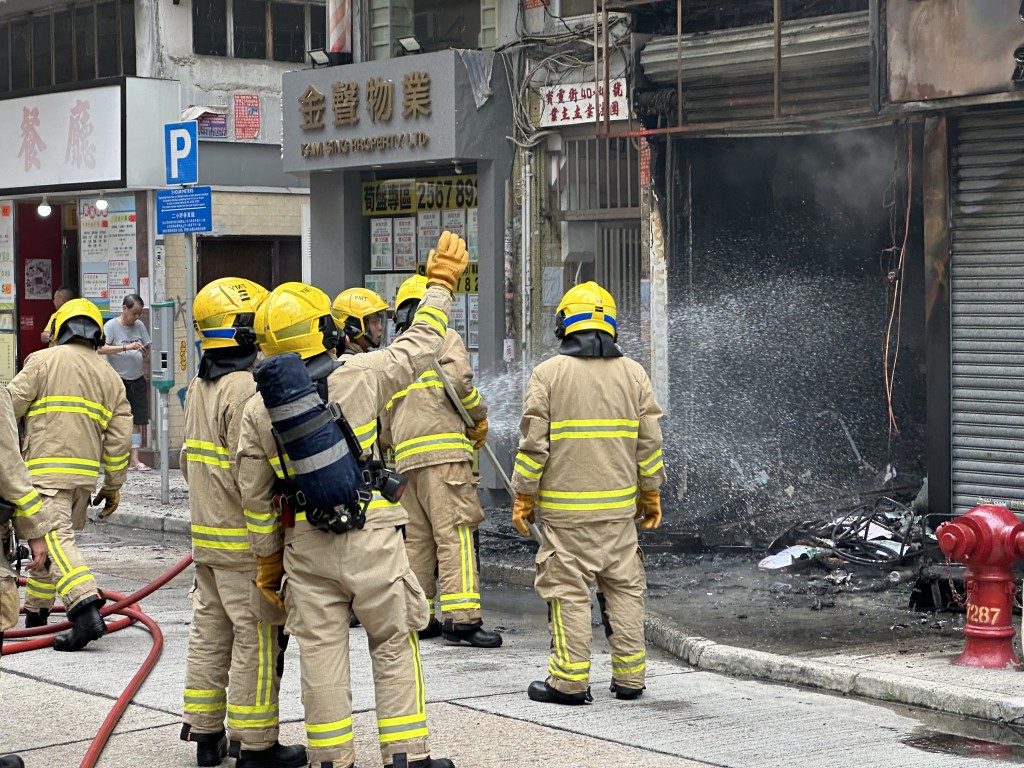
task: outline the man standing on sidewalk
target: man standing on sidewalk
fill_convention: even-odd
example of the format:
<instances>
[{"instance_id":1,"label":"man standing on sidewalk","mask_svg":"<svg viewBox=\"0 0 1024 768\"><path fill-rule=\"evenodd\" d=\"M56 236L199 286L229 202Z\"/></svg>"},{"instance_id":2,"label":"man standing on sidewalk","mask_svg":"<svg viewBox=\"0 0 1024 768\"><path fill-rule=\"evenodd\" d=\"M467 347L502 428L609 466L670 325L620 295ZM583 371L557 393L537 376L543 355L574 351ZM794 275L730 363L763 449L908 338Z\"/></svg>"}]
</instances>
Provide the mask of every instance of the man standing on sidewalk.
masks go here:
<instances>
[{"instance_id":1,"label":"man standing on sidewalk","mask_svg":"<svg viewBox=\"0 0 1024 768\"><path fill-rule=\"evenodd\" d=\"M527 522L533 522L535 501L544 525L543 542L536 556L535 591L547 602L552 640L547 680L530 683L528 694L533 701L580 705L592 700L590 692L591 624L590 587L596 580L603 623L611 647L612 691L618 699L636 699L645 688L644 592L646 580L633 517L642 518L641 529L654 529L661 523L660 487L665 477L659 421L663 414L653 395L650 379L641 365L623 356L617 344L616 306L611 295L596 283L590 282L570 288L557 307L555 334L561 343L559 354L535 366L528 385L512 484L517 491L512 520L518 531L528 537Z\"/></svg>"},{"instance_id":2,"label":"man standing on sidewalk","mask_svg":"<svg viewBox=\"0 0 1024 768\"><path fill-rule=\"evenodd\" d=\"M145 324L139 319L144 309L143 299L137 294L129 294L123 299L121 316L106 321L103 331L107 343L97 351L106 356L124 383L127 399L130 405L134 424L129 470L149 471L150 467L138 460L142 441L141 429L149 423L149 392L144 375L144 361L150 357L151 339Z\"/></svg>"},{"instance_id":3,"label":"man standing on sidewalk","mask_svg":"<svg viewBox=\"0 0 1024 768\"><path fill-rule=\"evenodd\" d=\"M442 635L448 644L487 648L501 647L503 637L497 632L484 630L481 612L479 570L475 544L478 526L485 520L472 471L473 449L485 445L487 433L487 406L473 382L473 373L468 353L458 332L449 326L436 360L476 424L468 429L451 401L437 372L432 367L392 398L382 421L382 443L394 447L397 470L408 477L408 485L401 501L409 516L405 540L410 563L431 605L431 621L420 633L421 639ZM396 299L396 331L400 334L408 329L427 288L427 278L417 275L403 282ZM432 614L439 579L442 623Z\"/></svg>"}]
</instances>

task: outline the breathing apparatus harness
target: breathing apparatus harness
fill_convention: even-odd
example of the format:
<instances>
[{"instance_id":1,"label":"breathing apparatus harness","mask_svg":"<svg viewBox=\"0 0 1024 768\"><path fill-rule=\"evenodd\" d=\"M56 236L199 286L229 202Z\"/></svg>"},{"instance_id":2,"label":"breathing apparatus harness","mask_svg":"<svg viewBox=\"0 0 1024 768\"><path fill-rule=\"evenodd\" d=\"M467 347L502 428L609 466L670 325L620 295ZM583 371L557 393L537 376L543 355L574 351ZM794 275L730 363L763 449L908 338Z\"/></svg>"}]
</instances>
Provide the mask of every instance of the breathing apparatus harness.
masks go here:
<instances>
[{"instance_id":1,"label":"breathing apparatus harness","mask_svg":"<svg viewBox=\"0 0 1024 768\"><path fill-rule=\"evenodd\" d=\"M365 525L366 513L376 491L389 502L397 503L404 491L407 481L405 476L387 468L380 458L361 459L362 449L351 426L345 417L338 403L328 400L328 376L345 363L324 354L312 359L305 366L323 406L323 410L309 421L283 432L272 426L272 432L284 478L278 478L275 486L274 505L285 527L293 527L296 513L304 513L307 520L319 530L336 534L342 534ZM332 422L336 425L345 444L345 456L341 461L355 463L355 482L334 484L333 488L341 498L339 503L333 505L313 503L303 478L292 473L284 459L287 445L331 426Z\"/></svg>"}]
</instances>

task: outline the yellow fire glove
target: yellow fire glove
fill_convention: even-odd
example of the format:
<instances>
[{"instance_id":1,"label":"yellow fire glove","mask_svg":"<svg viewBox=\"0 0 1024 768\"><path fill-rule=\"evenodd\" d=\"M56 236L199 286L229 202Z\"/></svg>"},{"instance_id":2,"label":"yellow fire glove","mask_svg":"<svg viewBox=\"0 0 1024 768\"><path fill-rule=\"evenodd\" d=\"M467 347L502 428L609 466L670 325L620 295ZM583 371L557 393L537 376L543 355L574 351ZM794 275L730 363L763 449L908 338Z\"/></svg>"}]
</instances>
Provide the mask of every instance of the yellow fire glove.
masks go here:
<instances>
[{"instance_id":1,"label":"yellow fire glove","mask_svg":"<svg viewBox=\"0 0 1024 768\"><path fill-rule=\"evenodd\" d=\"M513 507L512 514L512 522L516 529L525 537L530 537L530 531L526 523L535 523L534 502L534 497L527 494L517 493Z\"/></svg>"},{"instance_id":2,"label":"yellow fire glove","mask_svg":"<svg viewBox=\"0 0 1024 768\"><path fill-rule=\"evenodd\" d=\"M468 263L468 254L465 241L455 234L445 230L440 236L436 248L429 252L426 268L427 285L443 285L453 292Z\"/></svg>"},{"instance_id":3,"label":"yellow fire glove","mask_svg":"<svg viewBox=\"0 0 1024 768\"><path fill-rule=\"evenodd\" d=\"M662 517L660 497L660 490L655 489L651 490L640 490L637 505L637 518L643 518L639 526L641 530L651 530L659 527Z\"/></svg>"},{"instance_id":4,"label":"yellow fire glove","mask_svg":"<svg viewBox=\"0 0 1024 768\"><path fill-rule=\"evenodd\" d=\"M474 426L466 428L466 435L468 439L474 443L474 448L479 449L486 443L489 426L486 417L475 422Z\"/></svg>"},{"instance_id":5,"label":"yellow fire glove","mask_svg":"<svg viewBox=\"0 0 1024 768\"><path fill-rule=\"evenodd\" d=\"M103 502L103 508L98 514L98 519L104 519L108 517L118 508L120 500L120 493L119 489L101 489L100 493L91 502L91 506L98 506Z\"/></svg>"},{"instance_id":6,"label":"yellow fire glove","mask_svg":"<svg viewBox=\"0 0 1024 768\"><path fill-rule=\"evenodd\" d=\"M266 556L257 556L257 570L256 583L257 587L267 601L278 608L284 610L284 604L278 593L281 587L284 572L283 561L283 549L273 554Z\"/></svg>"}]
</instances>

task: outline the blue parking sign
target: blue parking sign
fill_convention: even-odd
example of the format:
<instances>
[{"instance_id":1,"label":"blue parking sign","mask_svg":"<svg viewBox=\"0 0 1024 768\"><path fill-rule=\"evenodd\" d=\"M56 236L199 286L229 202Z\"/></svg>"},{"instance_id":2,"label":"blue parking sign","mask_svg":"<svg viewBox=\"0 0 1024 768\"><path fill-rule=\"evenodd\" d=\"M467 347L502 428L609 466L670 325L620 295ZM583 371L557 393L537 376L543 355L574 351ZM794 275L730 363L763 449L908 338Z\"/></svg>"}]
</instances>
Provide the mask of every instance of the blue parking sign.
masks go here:
<instances>
[{"instance_id":1,"label":"blue parking sign","mask_svg":"<svg viewBox=\"0 0 1024 768\"><path fill-rule=\"evenodd\" d=\"M168 186L198 184L198 134L196 121L189 122L165 124L165 155L166 183Z\"/></svg>"}]
</instances>

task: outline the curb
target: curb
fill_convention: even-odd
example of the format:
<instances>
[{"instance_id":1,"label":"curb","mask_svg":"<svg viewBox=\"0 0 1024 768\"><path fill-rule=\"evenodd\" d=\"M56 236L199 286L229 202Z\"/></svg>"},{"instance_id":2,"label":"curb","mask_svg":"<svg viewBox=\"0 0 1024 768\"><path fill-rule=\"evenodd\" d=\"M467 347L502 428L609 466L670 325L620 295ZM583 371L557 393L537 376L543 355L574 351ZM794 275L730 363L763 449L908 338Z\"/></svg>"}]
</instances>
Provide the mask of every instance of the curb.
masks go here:
<instances>
[{"instance_id":1,"label":"curb","mask_svg":"<svg viewBox=\"0 0 1024 768\"><path fill-rule=\"evenodd\" d=\"M648 609L645 619L645 636L652 645L699 670L774 683L800 686L839 694L908 705L953 715L1015 725L1024 725L1024 696L1002 695L986 690L969 689L962 686L872 670L864 670L825 661L776 654L721 644L688 632L673 620ZM175 518L135 513L116 514L116 522L100 523L184 535L190 535L189 522ZM493 584L503 584L532 588L535 570L527 565L481 563L481 580Z\"/></svg>"}]
</instances>

